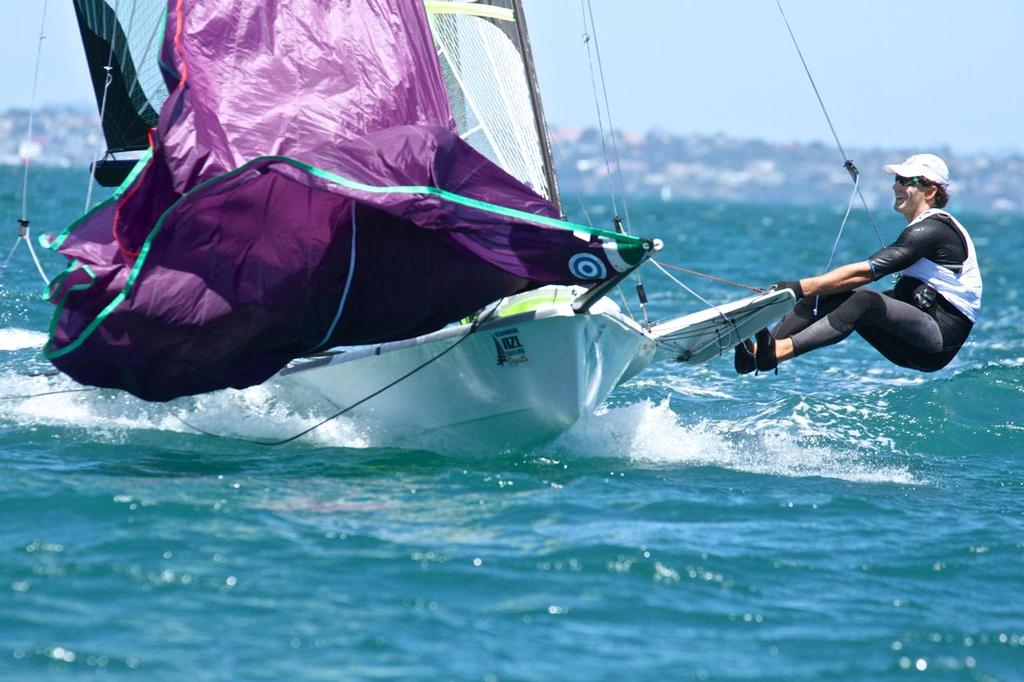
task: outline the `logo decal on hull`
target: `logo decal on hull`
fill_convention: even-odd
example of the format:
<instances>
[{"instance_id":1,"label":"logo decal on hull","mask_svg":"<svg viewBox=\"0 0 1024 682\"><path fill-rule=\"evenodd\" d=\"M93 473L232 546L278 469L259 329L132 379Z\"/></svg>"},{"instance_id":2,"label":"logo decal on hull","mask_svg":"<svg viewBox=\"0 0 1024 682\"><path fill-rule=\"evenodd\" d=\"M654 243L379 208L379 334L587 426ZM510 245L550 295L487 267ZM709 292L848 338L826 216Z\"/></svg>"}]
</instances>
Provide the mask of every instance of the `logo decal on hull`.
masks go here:
<instances>
[{"instance_id":1,"label":"logo decal on hull","mask_svg":"<svg viewBox=\"0 0 1024 682\"><path fill-rule=\"evenodd\" d=\"M497 355L497 366L516 366L528 361L525 348L519 338L519 333L517 328L512 328L492 334Z\"/></svg>"}]
</instances>

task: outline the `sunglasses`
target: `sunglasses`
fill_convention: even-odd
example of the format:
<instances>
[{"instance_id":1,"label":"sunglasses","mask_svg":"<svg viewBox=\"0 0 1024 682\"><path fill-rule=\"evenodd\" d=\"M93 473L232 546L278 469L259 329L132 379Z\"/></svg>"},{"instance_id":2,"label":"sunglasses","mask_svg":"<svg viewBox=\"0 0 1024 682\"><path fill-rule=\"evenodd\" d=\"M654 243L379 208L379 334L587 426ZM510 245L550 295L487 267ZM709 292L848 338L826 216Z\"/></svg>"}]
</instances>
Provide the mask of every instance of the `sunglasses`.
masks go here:
<instances>
[{"instance_id":1,"label":"sunglasses","mask_svg":"<svg viewBox=\"0 0 1024 682\"><path fill-rule=\"evenodd\" d=\"M912 177L907 177L896 175L895 178L896 183L904 187L916 184L926 187L930 187L932 183L926 179L918 176Z\"/></svg>"}]
</instances>

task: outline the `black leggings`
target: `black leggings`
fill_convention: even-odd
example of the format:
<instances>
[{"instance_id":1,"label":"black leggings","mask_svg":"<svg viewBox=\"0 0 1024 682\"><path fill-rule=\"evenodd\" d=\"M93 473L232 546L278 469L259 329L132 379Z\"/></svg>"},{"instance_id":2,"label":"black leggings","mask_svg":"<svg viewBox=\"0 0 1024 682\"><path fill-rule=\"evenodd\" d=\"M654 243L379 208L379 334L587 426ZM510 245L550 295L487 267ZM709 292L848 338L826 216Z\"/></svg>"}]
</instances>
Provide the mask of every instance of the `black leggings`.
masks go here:
<instances>
[{"instance_id":1,"label":"black leggings","mask_svg":"<svg viewBox=\"0 0 1024 682\"><path fill-rule=\"evenodd\" d=\"M781 320L771 334L776 339L792 337L794 355L800 355L843 340L855 331L895 365L927 372L935 371L945 366L957 354L962 338L953 348L944 343L943 332L934 316L909 303L895 299L888 292L880 293L864 287L849 292L819 297L817 318L814 314L815 296L808 296L799 301L794 309Z\"/></svg>"}]
</instances>

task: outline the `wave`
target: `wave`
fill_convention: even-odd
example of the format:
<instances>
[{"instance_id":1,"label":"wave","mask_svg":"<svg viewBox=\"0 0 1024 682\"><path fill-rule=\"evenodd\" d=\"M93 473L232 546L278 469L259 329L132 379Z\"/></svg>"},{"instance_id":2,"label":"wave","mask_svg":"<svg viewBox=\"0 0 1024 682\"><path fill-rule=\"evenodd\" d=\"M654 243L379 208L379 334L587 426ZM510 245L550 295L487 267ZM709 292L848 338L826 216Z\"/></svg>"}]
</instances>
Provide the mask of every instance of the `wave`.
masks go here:
<instances>
[{"instance_id":1,"label":"wave","mask_svg":"<svg viewBox=\"0 0 1024 682\"><path fill-rule=\"evenodd\" d=\"M48 338L46 333L13 327L11 328L0 328L0 351L6 351L10 352L32 348L41 348L46 342Z\"/></svg>"},{"instance_id":2,"label":"wave","mask_svg":"<svg viewBox=\"0 0 1024 682\"><path fill-rule=\"evenodd\" d=\"M119 391L84 387L63 376L31 375L8 371L0 374L0 401L5 405L3 418L25 427L36 428L41 426L85 430L93 442L125 442L143 432L154 431L246 442L258 441L267 442L282 440L318 424L327 416L312 409L297 409L294 402L268 384L243 390L229 390L163 403L146 402ZM352 420L340 418L327 422L304 437L304 444L359 448L375 446L364 425Z\"/></svg>"},{"instance_id":3,"label":"wave","mask_svg":"<svg viewBox=\"0 0 1024 682\"><path fill-rule=\"evenodd\" d=\"M713 467L762 475L790 477L824 477L864 483L927 484L916 453L956 454L969 442L973 451L1018 452L1024 445L1024 431L1017 422L1024 411L1024 375L1019 371L1024 359L994 363L912 383L886 384L868 391L861 384L838 394L788 395L782 390L752 399L739 384L736 396L715 382L694 390L683 381L665 377L624 387L617 401L584 420L552 444L530 451L580 457L624 458L638 466ZM174 447L221 451L254 441L277 441L318 426L296 444L299 448L322 447L359 449L392 448L434 452L440 455L494 455L494 451L469 452L438 435L428 437L344 416L318 425L334 411L316 400L270 384L239 391L229 390L161 404L142 401L120 392L81 387L65 377L22 374L8 369L0 372L0 400L4 406L2 420L28 428L46 427L87 432L86 442L111 443L133 442L163 448L173 443L160 434L175 434ZM0 342L38 344L45 336L22 330L0 329ZM235 446L219 445L226 439Z\"/></svg>"},{"instance_id":4,"label":"wave","mask_svg":"<svg viewBox=\"0 0 1024 682\"><path fill-rule=\"evenodd\" d=\"M532 453L567 452L572 456L624 458L639 466L715 466L754 474L795 477L823 477L870 483L923 484L907 467L885 462L861 450L820 444L824 429L811 429L806 422L763 413L747 420L703 420L688 425L671 408L669 402L644 400L630 405L607 408L580 423L553 443ZM3 418L25 427L67 428L87 432L89 442L171 446L165 435L152 438L150 432L200 438L205 447L218 448L222 438L240 443L283 439L320 423L326 416L313 409L299 409L303 396L281 395L278 387L266 385L239 391L223 391L164 404L145 402L116 391L83 388L64 377L31 376L8 373L1 375L3 389L0 396L8 404ZM454 451L446 442L382 428L366 421L344 417L329 421L302 438L301 447L364 449L394 447L472 455L463 449Z\"/></svg>"},{"instance_id":5,"label":"wave","mask_svg":"<svg viewBox=\"0 0 1024 682\"><path fill-rule=\"evenodd\" d=\"M669 399L657 402L646 400L628 406L609 408L578 424L555 443L554 448L601 457L626 458L639 465L678 466L712 466L754 474L789 477L825 477L863 483L891 483L922 486L928 482L903 465L891 463L892 453L875 454L871 442L858 448L833 446L834 433L823 427L811 428L808 423L790 419L783 415L761 414L745 421L703 419L688 425L671 408Z\"/></svg>"},{"instance_id":6,"label":"wave","mask_svg":"<svg viewBox=\"0 0 1024 682\"><path fill-rule=\"evenodd\" d=\"M913 387L900 386L879 392L878 401L887 406L890 416L890 428L900 436L903 446L945 456L958 456L970 452L993 456L1018 456L1024 446L1024 427L1021 422L1024 409L1024 358L1009 358L974 367L966 367L944 377Z\"/></svg>"}]
</instances>

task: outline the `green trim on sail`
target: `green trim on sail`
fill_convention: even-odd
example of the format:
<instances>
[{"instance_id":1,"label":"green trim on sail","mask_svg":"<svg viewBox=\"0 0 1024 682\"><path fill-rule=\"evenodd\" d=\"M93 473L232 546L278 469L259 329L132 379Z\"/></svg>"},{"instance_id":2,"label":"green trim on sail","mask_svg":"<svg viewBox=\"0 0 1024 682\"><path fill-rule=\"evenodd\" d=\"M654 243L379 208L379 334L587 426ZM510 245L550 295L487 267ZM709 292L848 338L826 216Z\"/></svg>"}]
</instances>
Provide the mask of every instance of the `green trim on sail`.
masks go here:
<instances>
[{"instance_id":1,"label":"green trim on sail","mask_svg":"<svg viewBox=\"0 0 1024 682\"><path fill-rule=\"evenodd\" d=\"M68 276L77 269L81 268L89 277L90 281L85 284L74 285L67 291L61 299L58 305L58 312L63 309L66 299L72 292L85 290L91 287L95 282L96 277L94 271L87 265L83 265L76 258L65 270L51 281L51 285L58 285ZM44 348L44 356L52 340L60 316L55 314L51 320L49 331L50 339ZM49 286L43 293L44 300L48 300Z\"/></svg>"},{"instance_id":2,"label":"green trim on sail","mask_svg":"<svg viewBox=\"0 0 1024 682\"><path fill-rule=\"evenodd\" d=\"M427 14L455 14L475 16L490 19L513 22L516 20L512 9L498 7L472 2L463 2L440 0L425 0L424 4Z\"/></svg>"},{"instance_id":3,"label":"green trim on sail","mask_svg":"<svg viewBox=\"0 0 1024 682\"><path fill-rule=\"evenodd\" d=\"M180 197L163 213L147 236L122 289L75 339L62 348L53 350L53 333L67 297L66 294L58 304L51 323L50 338L43 350L44 356L49 360L56 359L77 349L128 296L148 256L152 243L169 215L178 204L213 183L236 175L247 169L251 162L235 170L215 177L199 185ZM71 225L61 234L64 238L86 219L83 217ZM73 262L57 279L64 277L76 268L77 260ZM112 198L92 211L89 215L116 198ZM77 286L72 289L89 288L87 284L83 287Z\"/></svg>"},{"instance_id":4,"label":"green trim on sail","mask_svg":"<svg viewBox=\"0 0 1024 682\"><path fill-rule=\"evenodd\" d=\"M149 161L152 158L153 152L152 146L146 150L146 151L138 160L124 180L115 190L115 194L120 197L142 172Z\"/></svg>"},{"instance_id":5,"label":"green trim on sail","mask_svg":"<svg viewBox=\"0 0 1024 682\"><path fill-rule=\"evenodd\" d=\"M102 323L128 296L148 255L152 242L170 211L188 195L183 195L163 214L147 237L130 272L123 289L114 298L92 321L76 338L64 347L56 350L52 348L53 336L59 316L63 310L66 299L70 291L59 302L51 323L50 332L50 338L43 350L44 356L49 360L56 359L73 351L82 345L87 339ZM62 273L58 278L65 276L76 267L77 261L73 261L71 266ZM77 285L71 291L88 288L90 285ZM211 181L197 186L196 190L205 186Z\"/></svg>"},{"instance_id":6,"label":"green trim on sail","mask_svg":"<svg viewBox=\"0 0 1024 682\"><path fill-rule=\"evenodd\" d=\"M39 235L37 240L40 246L49 250L56 251L76 228L96 213L119 199L130 187L142 172L152 157L153 151L151 147L141 156L125 179L107 199L95 206L82 216L67 227L51 240L50 236L45 234Z\"/></svg>"},{"instance_id":7,"label":"green trim on sail","mask_svg":"<svg viewBox=\"0 0 1024 682\"><path fill-rule=\"evenodd\" d=\"M377 194L414 194L434 196L447 201L483 211L512 218L542 226L571 231L578 237L582 234L614 242L620 257L633 268L652 252L651 241L640 238L593 228L477 200L431 186L376 186L358 182L287 157L279 156L264 156L255 158L238 168L205 181L181 196L161 215L145 240L122 289L76 338L61 349L53 349L53 331L62 312L67 295L61 298L52 320L50 338L44 349L44 356L51 361L77 349L129 295L148 256L152 243L170 214L179 204L214 184L234 177L249 170L252 166L270 161L286 164L348 189ZM70 233L96 212L118 198L128 185L123 183L114 195L68 227L48 248L56 249ZM55 284L79 266L76 260L51 282ZM72 290L84 289L91 285L76 285Z\"/></svg>"},{"instance_id":8,"label":"green trim on sail","mask_svg":"<svg viewBox=\"0 0 1024 682\"><path fill-rule=\"evenodd\" d=\"M432 186L415 185L407 186L374 186L351 180L337 174L317 168L288 157L266 156L252 160L246 166L261 160L270 160L279 161L306 171L315 176L350 189L379 194L422 194L436 196L447 201L495 214L543 226L601 238L615 242L619 247L619 254L628 265L635 265L642 261L644 254L651 250L649 240L542 216L467 197Z\"/></svg>"},{"instance_id":9,"label":"green trim on sail","mask_svg":"<svg viewBox=\"0 0 1024 682\"><path fill-rule=\"evenodd\" d=\"M158 46L157 53L157 63L177 80L180 80L180 73L170 65L166 64L162 59L162 46L164 45L166 38L167 23L169 16L169 7L164 7L163 20L161 26L161 33L160 40L156 42Z\"/></svg>"},{"instance_id":10,"label":"green trim on sail","mask_svg":"<svg viewBox=\"0 0 1024 682\"><path fill-rule=\"evenodd\" d=\"M59 284L68 276L73 272L80 268L90 277L91 281L88 285L75 285L69 291L83 290L91 287L95 280L95 272L87 265L81 264L77 259L73 259L67 268L54 278L44 289L42 296L43 300L50 300L49 293L50 287Z\"/></svg>"}]
</instances>

